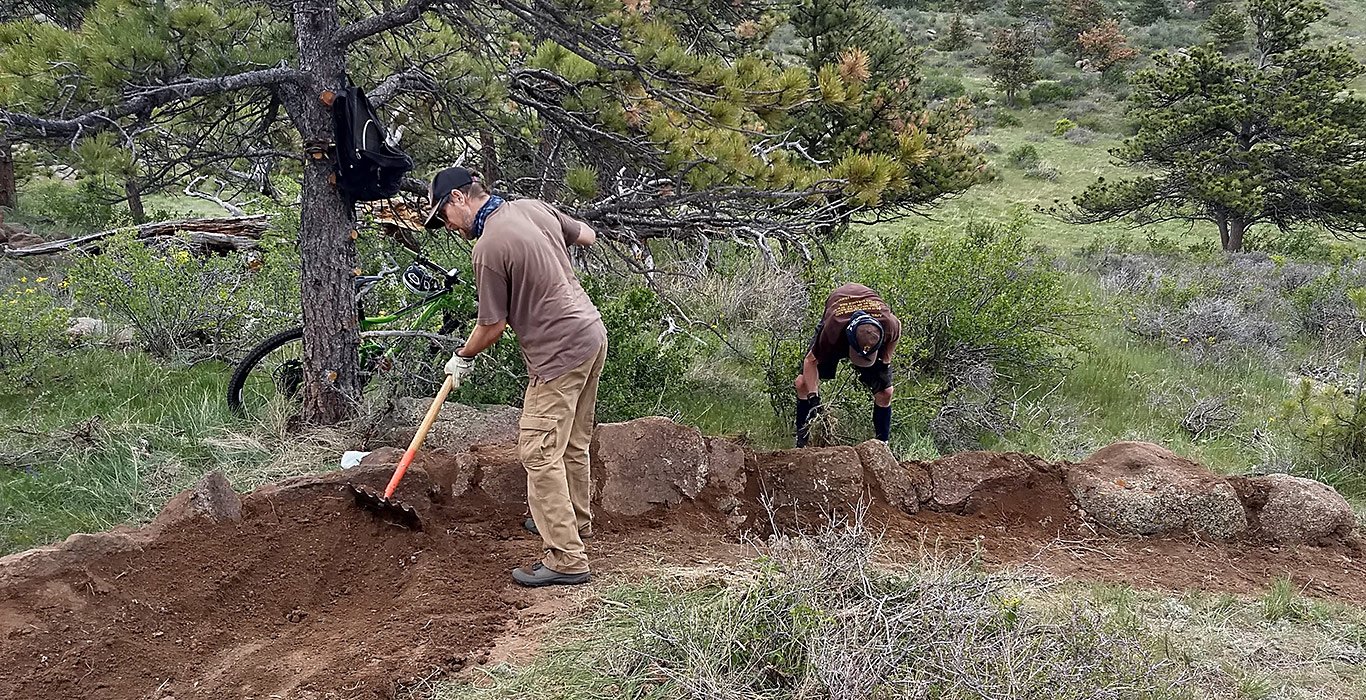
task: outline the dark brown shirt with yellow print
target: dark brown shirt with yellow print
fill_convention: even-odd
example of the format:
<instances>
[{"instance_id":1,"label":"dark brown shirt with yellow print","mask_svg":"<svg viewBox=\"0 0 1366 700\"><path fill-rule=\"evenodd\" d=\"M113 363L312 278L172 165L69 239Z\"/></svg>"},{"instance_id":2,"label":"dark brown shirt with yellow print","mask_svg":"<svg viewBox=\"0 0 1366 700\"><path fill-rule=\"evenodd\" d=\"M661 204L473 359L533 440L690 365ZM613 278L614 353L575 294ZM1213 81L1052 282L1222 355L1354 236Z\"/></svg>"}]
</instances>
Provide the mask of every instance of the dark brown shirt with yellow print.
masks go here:
<instances>
[{"instance_id":1,"label":"dark brown shirt with yellow print","mask_svg":"<svg viewBox=\"0 0 1366 700\"><path fill-rule=\"evenodd\" d=\"M868 287L855 283L849 283L836 288L828 297L820 326L810 351L818 361L828 361L847 358L849 350L845 330L852 316L859 311L865 312L880 322L884 330L883 345L879 357L884 362L890 362L891 351L901 335L901 324L889 307L877 293Z\"/></svg>"}]
</instances>

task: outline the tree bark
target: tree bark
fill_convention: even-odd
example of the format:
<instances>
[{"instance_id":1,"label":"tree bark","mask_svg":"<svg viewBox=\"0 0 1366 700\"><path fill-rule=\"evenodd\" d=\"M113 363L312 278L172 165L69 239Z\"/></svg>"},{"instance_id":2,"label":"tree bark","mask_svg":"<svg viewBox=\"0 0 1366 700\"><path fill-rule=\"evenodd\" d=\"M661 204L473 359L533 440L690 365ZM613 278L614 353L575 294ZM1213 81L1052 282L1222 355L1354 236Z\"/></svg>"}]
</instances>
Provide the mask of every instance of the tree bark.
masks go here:
<instances>
[{"instance_id":1,"label":"tree bark","mask_svg":"<svg viewBox=\"0 0 1366 700\"><path fill-rule=\"evenodd\" d=\"M1227 216L1222 213L1216 213L1215 220L1219 231L1221 243L1221 250L1225 251L1229 251L1229 222Z\"/></svg>"},{"instance_id":2,"label":"tree bark","mask_svg":"<svg viewBox=\"0 0 1366 700\"><path fill-rule=\"evenodd\" d=\"M480 169L484 179L491 187L499 178L495 136L492 130L486 129L480 131Z\"/></svg>"},{"instance_id":3,"label":"tree bark","mask_svg":"<svg viewBox=\"0 0 1366 700\"><path fill-rule=\"evenodd\" d=\"M1243 250L1244 236L1247 225L1244 220L1237 218L1231 218L1228 223L1228 232L1224 250L1230 252L1237 252Z\"/></svg>"},{"instance_id":4,"label":"tree bark","mask_svg":"<svg viewBox=\"0 0 1366 700\"><path fill-rule=\"evenodd\" d=\"M148 220L142 200L140 187L135 177L129 175L124 182L124 187L126 195L126 200L132 219L135 224L146 224Z\"/></svg>"},{"instance_id":5,"label":"tree bark","mask_svg":"<svg viewBox=\"0 0 1366 700\"><path fill-rule=\"evenodd\" d=\"M310 424L334 424L355 416L360 398L358 322L353 283L357 259L352 233L353 213L334 185L333 152L328 148L326 157L309 157L302 177L300 242L304 343L304 377L302 419ZM338 43L339 24L336 0L296 0L293 4L293 22L301 69L304 75L298 90L282 89L286 109L307 147L320 148L331 144L334 137L330 111L321 98L324 91L339 89L343 83L345 47Z\"/></svg>"},{"instance_id":6,"label":"tree bark","mask_svg":"<svg viewBox=\"0 0 1366 700\"><path fill-rule=\"evenodd\" d=\"M17 195L13 156L11 142L0 133L0 207L11 208L17 206Z\"/></svg>"}]
</instances>

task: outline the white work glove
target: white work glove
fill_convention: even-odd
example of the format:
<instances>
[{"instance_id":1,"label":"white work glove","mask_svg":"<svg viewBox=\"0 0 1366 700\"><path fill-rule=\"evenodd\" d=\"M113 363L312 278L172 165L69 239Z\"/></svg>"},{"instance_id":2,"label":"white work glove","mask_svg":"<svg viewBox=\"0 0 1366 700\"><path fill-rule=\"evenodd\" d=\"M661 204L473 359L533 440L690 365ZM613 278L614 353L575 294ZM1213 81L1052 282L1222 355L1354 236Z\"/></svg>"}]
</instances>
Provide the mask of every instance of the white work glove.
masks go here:
<instances>
[{"instance_id":1,"label":"white work glove","mask_svg":"<svg viewBox=\"0 0 1366 700\"><path fill-rule=\"evenodd\" d=\"M452 377L457 385L473 372L475 362L475 358L460 356L457 350L446 364L444 369L446 374Z\"/></svg>"}]
</instances>

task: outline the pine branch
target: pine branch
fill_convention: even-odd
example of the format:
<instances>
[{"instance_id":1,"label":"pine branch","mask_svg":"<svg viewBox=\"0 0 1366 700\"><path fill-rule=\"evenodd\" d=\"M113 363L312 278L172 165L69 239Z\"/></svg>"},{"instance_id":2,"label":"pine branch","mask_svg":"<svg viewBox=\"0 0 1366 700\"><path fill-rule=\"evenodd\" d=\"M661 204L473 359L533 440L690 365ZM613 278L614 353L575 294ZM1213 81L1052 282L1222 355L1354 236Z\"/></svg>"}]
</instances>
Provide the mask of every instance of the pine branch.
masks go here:
<instances>
[{"instance_id":1,"label":"pine branch","mask_svg":"<svg viewBox=\"0 0 1366 700\"><path fill-rule=\"evenodd\" d=\"M410 0L404 5L345 26L337 32L336 42L343 47L373 36L415 21L423 12L438 4L441 0Z\"/></svg>"},{"instance_id":2,"label":"pine branch","mask_svg":"<svg viewBox=\"0 0 1366 700\"><path fill-rule=\"evenodd\" d=\"M116 125L119 119L151 110L162 105L186 99L257 87L278 86L298 80L303 75L292 68L278 67L213 78L192 79L165 85L136 89L119 105L92 111L70 119L51 119L29 114L0 109L0 122L18 130L33 132L42 137L63 137L76 136L85 131L97 131Z\"/></svg>"}]
</instances>

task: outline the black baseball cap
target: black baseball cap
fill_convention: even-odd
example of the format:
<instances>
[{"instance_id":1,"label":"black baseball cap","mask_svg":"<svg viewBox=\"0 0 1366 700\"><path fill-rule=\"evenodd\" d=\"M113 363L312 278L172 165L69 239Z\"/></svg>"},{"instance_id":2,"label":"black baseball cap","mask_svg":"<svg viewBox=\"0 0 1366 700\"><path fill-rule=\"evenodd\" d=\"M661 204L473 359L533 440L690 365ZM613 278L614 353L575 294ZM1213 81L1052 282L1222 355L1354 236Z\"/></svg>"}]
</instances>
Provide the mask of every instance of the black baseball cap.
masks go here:
<instances>
[{"instance_id":1,"label":"black baseball cap","mask_svg":"<svg viewBox=\"0 0 1366 700\"><path fill-rule=\"evenodd\" d=\"M440 213L441 208L449 197L452 190L461 189L477 181L478 177L468 169L460 166L452 166L437 172L432 179L429 191L429 199L431 203L431 207L425 219L425 227L430 230L444 227L444 220Z\"/></svg>"}]
</instances>

